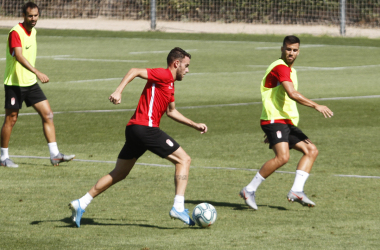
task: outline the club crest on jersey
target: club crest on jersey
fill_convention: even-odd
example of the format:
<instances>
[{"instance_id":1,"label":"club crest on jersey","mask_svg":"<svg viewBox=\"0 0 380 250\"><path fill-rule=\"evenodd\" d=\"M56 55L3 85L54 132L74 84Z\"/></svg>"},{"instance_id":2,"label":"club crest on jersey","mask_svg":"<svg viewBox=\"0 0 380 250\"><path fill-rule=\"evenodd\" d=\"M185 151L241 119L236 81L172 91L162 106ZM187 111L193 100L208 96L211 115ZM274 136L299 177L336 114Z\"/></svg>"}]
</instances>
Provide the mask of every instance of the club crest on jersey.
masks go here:
<instances>
[{"instance_id":1,"label":"club crest on jersey","mask_svg":"<svg viewBox=\"0 0 380 250\"><path fill-rule=\"evenodd\" d=\"M173 147L174 146L173 142L169 139L167 139L166 142L170 147Z\"/></svg>"},{"instance_id":2,"label":"club crest on jersey","mask_svg":"<svg viewBox=\"0 0 380 250\"><path fill-rule=\"evenodd\" d=\"M282 134L281 131L277 131L276 133L278 138L281 139L282 138Z\"/></svg>"},{"instance_id":3,"label":"club crest on jersey","mask_svg":"<svg viewBox=\"0 0 380 250\"><path fill-rule=\"evenodd\" d=\"M12 106L15 105L15 98L13 96L11 99L11 104Z\"/></svg>"}]
</instances>

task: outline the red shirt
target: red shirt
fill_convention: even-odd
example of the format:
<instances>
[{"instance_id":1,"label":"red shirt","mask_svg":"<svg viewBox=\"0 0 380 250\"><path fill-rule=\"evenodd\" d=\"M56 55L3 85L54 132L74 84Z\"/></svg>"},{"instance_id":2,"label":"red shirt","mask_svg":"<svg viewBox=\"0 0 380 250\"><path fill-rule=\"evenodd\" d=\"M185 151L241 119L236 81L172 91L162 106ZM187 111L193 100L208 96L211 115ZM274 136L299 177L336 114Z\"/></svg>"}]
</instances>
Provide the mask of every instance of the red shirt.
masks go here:
<instances>
[{"instance_id":1,"label":"red shirt","mask_svg":"<svg viewBox=\"0 0 380 250\"><path fill-rule=\"evenodd\" d=\"M142 93L139 101L138 105L134 114L126 126L133 125L140 125L152 127L159 127L161 117L166 111L169 104L175 100L174 95L174 80L171 71L168 69L158 68L153 69L147 69L148 76L148 80Z\"/></svg>"},{"instance_id":2,"label":"red shirt","mask_svg":"<svg viewBox=\"0 0 380 250\"><path fill-rule=\"evenodd\" d=\"M272 70L267 76L265 82L265 87L268 88L273 88L277 86L283 82L286 81L292 82L291 77L290 79L291 68L285 65L281 64L282 65L278 65L272 69Z\"/></svg>"},{"instance_id":3,"label":"red shirt","mask_svg":"<svg viewBox=\"0 0 380 250\"><path fill-rule=\"evenodd\" d=\"M22 46L19 34L15 31L12 31L9 35L8 42L9 40L9 44L10 54L13 55L14 49L16 47L22 47ZM29 36L31 35L31 31L27 31L24 27L22 23L19 23L20 26L24 29L25 33Z\"/></svg>"}]
</instances>

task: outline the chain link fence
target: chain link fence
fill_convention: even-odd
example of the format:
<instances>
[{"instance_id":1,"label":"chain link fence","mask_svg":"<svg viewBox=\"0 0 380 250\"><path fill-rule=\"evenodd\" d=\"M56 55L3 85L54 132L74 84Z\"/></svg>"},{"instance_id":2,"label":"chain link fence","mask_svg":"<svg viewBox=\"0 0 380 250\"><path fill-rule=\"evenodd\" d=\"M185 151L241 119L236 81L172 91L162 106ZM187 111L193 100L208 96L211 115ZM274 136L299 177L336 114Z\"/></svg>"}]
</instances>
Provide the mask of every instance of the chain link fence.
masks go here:
<instances>
[{"instance_id":1,"label":"chain link fence","mask_svg":"<svg viewBox=\"0 0 380 250\"><path fill-rule=\"evenodd\" d=\"M340 15L339 0L156 0L156 21L216 22L231 23L240 22L258 24L279 24L340 25ZM90 18L103 17L113 19L146 20L150 20L150 0L35 0L41 11L41 18ZM346 0L346 26L380 27L380 0ZM22 17L21 7L27 0L1 0L0 18Z\"/></svg>"}]
</instances>

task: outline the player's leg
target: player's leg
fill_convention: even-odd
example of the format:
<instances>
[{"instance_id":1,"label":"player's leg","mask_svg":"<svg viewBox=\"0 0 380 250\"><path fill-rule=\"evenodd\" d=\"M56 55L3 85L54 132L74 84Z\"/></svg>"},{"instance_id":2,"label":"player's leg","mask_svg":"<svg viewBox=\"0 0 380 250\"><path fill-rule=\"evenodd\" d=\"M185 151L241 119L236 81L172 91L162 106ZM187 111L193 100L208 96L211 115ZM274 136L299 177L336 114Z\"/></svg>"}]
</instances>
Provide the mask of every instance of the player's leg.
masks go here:
<instances>
[{"instance_id":1,"label":"player's leg","mask_svg":"<svg viewBox=\"0 0 380 250\"><path fill-rule=\"evenodd\" d=\"M92 187L88 193L94 198L109 188L109 187L126 178L135 164L136 160L135 158L133 159L128 160L122 159L117 159L116 165L114 169L108 174L99 179L97 183Z\"/></svg>"},{"instance_id":2,"label":"player's leg","mask_svg":"<svg viewBox=\"0 0 380 250\"><path fill-rule=\"evenodd\" d=\"M54 127L53 116L53 112L47 99L43 101L39 102L32 105L35 110L37 111L40 116L42 120L43 127L43 131L46 139L48 143L55 142L56 142L55 125Z\"/></svg>"},{"instance_id":3,"label":"player's leg","mask_svg":"<svg viewBox=\"0 0 380 250\"><path fill-rule=\"evenodd\" d=\"M303 189L311 171L313 165L318 155L318 150L316 146L308 139L307 140L301 141L294 145L294 149L303 153L303 155L300 160L297 167L296 174L293 186L289 192L287 197L289 201L295 201L300 203L306 206L315 206L315 203L308 198L305 194Z\"/></svg>"},{"instance_id":4,"label":"player's leg","mask_svg":"<svg viewBox=\"0 0 380 250\"><path fill-rule=\"evenodd\" d=\"M189 172L191 161L191 159L189 155L180 147L166 158L174 164L175 164L175 174L174 178L175 188L175 194L178 195L184 196L188 181Z\"/></svg>"},{"instance_id":5,"label":"player's leg","mask_svg":"<svg viewBox=\"0 0 380 250\"><path fill-rule=\"evenodd\" d=\"M118 158L117 160L115 168L108 174L99 179L95 185L82 197L80 199L74 200L70 202L69 206L72 211L72 217L71 215L72 221L77 225L75 226L80 227L81 218L87 206L91 203L92 199L108 189L108 188L127 177L134 165L137 159L133 159L127 160Z\"/></svg>"},{"instance_id":6,"label":"player's leg","mask_svg":"<svg viewBox=\"0 0 380 250\"><path fill-rule=\"evenodd\" d=\"M175 191L175 195L173 207L169 213L170 217L175 219L179 219L189 225L196 225L190 218L188 214L188 210L184 206L184 196L188 182L191 159L189 155L180 147L166 158L174 164L175 164L175 173L174 177Z\"/></svg>"},{"instance_id":7,"label":"player's leg","mask_svg":"<svg viewBox=\"0 0 380 250\"><path fill-rule=\"evenodd\" d=\"M57 166L62 162L70 161L74 159L76 155L65 155L60 152L57 145L56 138L55 126L53 120L53 112L48 101L49 100L44 100L37 103L32 104L33 108L37 111L41 118L42 119L43 131L49 147L50 157L52 165Z\"/></svg>"},{"instance_id":8,"label":"player's leg","mask_svg":"<svg viewBox=\"0 0 380 250\"><path fill-rule=\"evenodd\" d=\"M273 172L287 163L289 159L289 147L287 142L280 142L275 144L272 148L275 154L275 157L264 163L264 164L259 171L248 185L241 190L239 194L245 201L247 205L256 210L258 209L255 199L255 194L258 188L264 180L270 176Z\"/></svg>"},{"instance_id":9,"label":"player's leg","mask_svg":"<svg viewBox=\"0 0 380 250\"><path fill-rule=\"evenodd\" d=\"M275 144L272 148L275 154L275 157L266 162L261 168L259 172L260 175L265 179L271 175L276 170L286 164L289 160L289 144L286 142L282 142Z\"/></svg>"},{"instance_id":10,"label":"player's leg","mask_svg":"<svg viewBox=\"0 0 380 250\"><path fill-rule=\"evenodd\" d=\"M20 109L7 109L6 107L5 112L5 116L3 125L1 131L1 165L7 167L11 167L15 168L19 166L13 162L10 158L9 156L8 149L10 139L13 127L17 121L19 110Z\"/></svg>"},{"instance_id":11,"label":"player's leg","mask_svg":"<svg viewBox=\"0 0 380 250\"><path fill-rule=\"evenodd\" d=\"M288 124L268 124L261 126L266 136L265 142L270 144L269 148L273 150L275 154L275 157L264 163L260 170L256 174L250 183L240 191L239 195L244 199L246 204L255 210L259 209L256 204L255 197L257 189L266 178L270 176L273 172L288 162L289 158L289 145L288 138L290 131Z\"/></svg>"},{"instance_id":12,"label":"player's leg","mask_svg":"<svg viewBox=\"0 0 380 250\"><path fill-rule=\"evenodd\" d=\"M12 167L14 168L19 166L13 162L9 157L9 153L8 148L11 135L14 126L17 121L18 117L19 111L22 107L22 105L24 98L24 88L17 86L10 86L4 85L5 99L5 106L4 104L5 111L5 116L4 121L1 132L1 165L7 167Z\"/></svg>"}]
</instances>

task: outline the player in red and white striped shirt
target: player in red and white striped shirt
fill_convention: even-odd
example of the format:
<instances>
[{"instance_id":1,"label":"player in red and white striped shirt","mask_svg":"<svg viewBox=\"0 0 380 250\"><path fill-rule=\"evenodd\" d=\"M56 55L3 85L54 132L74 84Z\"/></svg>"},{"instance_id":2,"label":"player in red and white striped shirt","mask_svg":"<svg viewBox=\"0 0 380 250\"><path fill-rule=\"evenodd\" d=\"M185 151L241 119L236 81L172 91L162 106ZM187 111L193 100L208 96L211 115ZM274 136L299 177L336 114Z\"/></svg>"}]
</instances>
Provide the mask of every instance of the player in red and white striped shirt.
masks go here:
<instances>
[{"instance_id":1,"label":"player in red and white striped shirt","mask_svg":"<svg viewBox=\"0 0 380 250\"><path fill-rule=\"evenodd\" d=\"M92 199L107 189L127 176L140 156L147 150L167 159L175 164L175 194L174 203L169 215L175 219L179 219L189 225L194 225L188 214L188 210L184 208L184 196L188 180L191 159L175 140L159 129L160 119L165 112L169 117L178 122L189 126L201 132L202 134L207 132L207 126L202 123L196 123L182 115L175 107L174 88L174 82L182 80L185 75L189 70L191 55L180 48L176 47L169 54L167 58L167 68L144 69L132 68L125 76L116 90L109 98L112 103L120 104L123 90L134 78L138 77L148 80L141 95L138 105L134 114L128 123L126 129L126 142L118 157L116 167L107 175L101 178L90 190L86 195L79 199L72 201L69 205L72 210L72 218L77 227L80 227L80 220L85 209Z\"/></svg>"}]
</instances>

